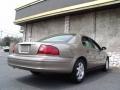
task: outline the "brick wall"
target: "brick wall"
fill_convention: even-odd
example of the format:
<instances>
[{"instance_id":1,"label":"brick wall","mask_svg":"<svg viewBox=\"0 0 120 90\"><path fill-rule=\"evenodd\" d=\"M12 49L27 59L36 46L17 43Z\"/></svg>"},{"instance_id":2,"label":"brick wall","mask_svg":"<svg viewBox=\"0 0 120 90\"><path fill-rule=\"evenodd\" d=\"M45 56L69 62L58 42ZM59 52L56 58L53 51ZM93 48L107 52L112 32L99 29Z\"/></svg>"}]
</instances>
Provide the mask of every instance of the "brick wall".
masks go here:
<instances>
[{"instance_id":1,"label":"brick wall","mask_svg":"<svg viewBox=\"0 0 120 90\"><path fill-rule=\"evenodd\" d=\"M110 66L113 67L120 67L120 52L109 52L108 54L110 57Z\"/></svg>"}]
</instances>

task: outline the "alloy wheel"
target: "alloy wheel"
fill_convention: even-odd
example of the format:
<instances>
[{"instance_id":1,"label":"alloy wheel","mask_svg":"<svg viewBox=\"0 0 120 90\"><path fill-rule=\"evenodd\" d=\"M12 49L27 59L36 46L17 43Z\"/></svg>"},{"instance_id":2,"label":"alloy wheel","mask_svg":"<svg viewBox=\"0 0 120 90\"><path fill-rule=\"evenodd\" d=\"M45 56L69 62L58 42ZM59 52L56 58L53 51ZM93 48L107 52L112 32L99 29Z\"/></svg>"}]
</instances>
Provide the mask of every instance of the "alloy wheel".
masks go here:
<instances>
[{"instance_id":1,"label":"alloy wheel","mask_svg":"<svg viewBox=\"0 0 120 90\"><path fill-rule=\"evenodd\" d=\"M82 62L79 62L79 63L76 69L77 69L77 71L76 75L78 80L81 80L84 76L84 66Z\"/></svg>"}]
</instances>

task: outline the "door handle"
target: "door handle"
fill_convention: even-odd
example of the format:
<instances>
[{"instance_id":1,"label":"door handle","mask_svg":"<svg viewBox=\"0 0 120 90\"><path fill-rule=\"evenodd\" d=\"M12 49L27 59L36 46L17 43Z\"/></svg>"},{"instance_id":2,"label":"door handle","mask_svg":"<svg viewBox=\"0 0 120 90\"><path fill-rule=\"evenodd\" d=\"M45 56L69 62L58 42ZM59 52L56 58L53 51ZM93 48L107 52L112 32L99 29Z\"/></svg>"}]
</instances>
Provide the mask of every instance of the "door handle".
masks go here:
<instances>
[{"instance_id":1,"label":"door handle","mask_svg":"<svg viewBox=\"0 0 120 90\"><path fill-rule=\"evenodd\" d=\"M87 53L89 53L89 50L87 50Z\"/></svg>"},{"instance_id":2,"label":"door handle","mask_svg":"<svg viewBox=\"0 0 120 90\"><path fill-rule=\"evenodd\" d=\"M100 51L96 51L99 53L100 55Z\"/></svg>"}]
</instances>

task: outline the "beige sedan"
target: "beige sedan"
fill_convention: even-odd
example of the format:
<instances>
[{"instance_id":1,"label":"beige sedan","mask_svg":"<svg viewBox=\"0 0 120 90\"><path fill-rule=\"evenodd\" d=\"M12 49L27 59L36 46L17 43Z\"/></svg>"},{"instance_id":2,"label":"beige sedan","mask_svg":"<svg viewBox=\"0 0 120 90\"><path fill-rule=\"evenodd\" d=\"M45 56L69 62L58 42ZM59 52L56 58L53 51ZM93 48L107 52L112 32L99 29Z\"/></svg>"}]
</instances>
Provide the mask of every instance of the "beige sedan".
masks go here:
<instances>
[{"instance_id":1,"label":"beige sedan","mask_svg":"<svg viewBox=\"0 0 120 90\"><path fill-rule=\"evenodd\" d=\"M86 72L86 71L95 69L100 68L106 71L109 69L109 58L105 51L106 48L104 47L101 48L94 40L88 37L83 35L69 34L58 34L60 35L55 35L48 37L42 39L36 42L23 42L16 45L12 51L12 54L8 56L8 64L13 67L16 68L27 70L33 73L33 74L37 74L41 72L45 72L62 73L66 73L71 75L73 81L77 82L78 83L82 82L85 76Z\"/></svg>"}]
</instances>

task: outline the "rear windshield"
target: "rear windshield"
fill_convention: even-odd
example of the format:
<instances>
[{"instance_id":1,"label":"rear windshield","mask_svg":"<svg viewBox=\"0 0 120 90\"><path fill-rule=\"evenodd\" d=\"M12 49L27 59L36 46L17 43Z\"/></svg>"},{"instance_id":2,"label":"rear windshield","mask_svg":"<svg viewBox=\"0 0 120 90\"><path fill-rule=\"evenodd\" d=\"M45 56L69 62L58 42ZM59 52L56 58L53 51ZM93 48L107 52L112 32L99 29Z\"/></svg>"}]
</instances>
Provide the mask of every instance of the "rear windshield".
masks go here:
<instances>
[{"instance_id":1,"label":"rear windshield","mask_svg":"<svg viewBox=\"0 0 120 90\"><path fill-rule=\"evenodd\" d=\"M38 42L67 42L71 40L74 36L75 35L59 35L55 36L49 37L39 40Z\"/></svg>"}]
</instances>

